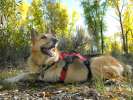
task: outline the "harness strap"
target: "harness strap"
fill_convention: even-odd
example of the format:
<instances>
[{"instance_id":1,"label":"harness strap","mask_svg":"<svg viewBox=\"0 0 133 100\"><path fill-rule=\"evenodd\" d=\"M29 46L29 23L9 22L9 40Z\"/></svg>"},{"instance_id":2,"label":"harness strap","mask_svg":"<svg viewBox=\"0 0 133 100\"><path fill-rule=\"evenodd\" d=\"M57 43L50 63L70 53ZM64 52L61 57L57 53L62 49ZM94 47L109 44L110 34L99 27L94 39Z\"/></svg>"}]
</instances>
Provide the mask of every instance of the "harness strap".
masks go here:
<instances>
[{"instance_id":1,"label":"harness strap","mask_svg":"<svg viewBox=\"0 0 133 100\"><path fill-rule=\"evenodd\" d=\"M67 74L68 67L69 63L66 62L65 65L62 70L60 75L59 82L64 82L65 79Z\"/></svg>"},{"instance_id":2,"label":"harness strap","mask_svg":"<svg viewBox=\"0 0 133 100\"><path fill-rule=\"evenodd\" d=\"M66 77L69 64L71 64L72 63L74 59L78 57L80 59L83 57L81 56L80 58L80 55L76 56L78 55L74 55L68 56L67 54L67 59L63 56L62 55L62 60L60 57L60 61L61 60L65 61L65 64L62 69L60 74L59 81L59 82L63 83ZM88 68L88 79L89 81L92 77L92 74L90 66L90 60L89 60L86 59L82 60L87 68ZM56 63L58 62L59 61L55 62L51 63L53 64L47 65L45 64L41 66L45 68L46 69L44 69L40 72L45 72L46 71L52 66ZM70 60L70 58L71 58L71 59Z\"/></svg>"},{"instance_id":3,"label":"harness strap","mask_svg":"<svg viewBox=\"0 0 133 100\"><path fill-rule=\"evenodd\" d=\"M92 72L90 66L90 60L86 60L85 62L84 60L84 63L88 70L88 79L89 81L92 77Z\"/></svg>"},{"instance_id":4,"label":"harness strap","mask_svg":"<svg viewBox=\"0 0 133 100\"><path fill-rule=\"evenodd\" d=\"M73 63L71 62L66 62L62 70L60 75L59 82L63 83L66 77L69 64ZM88 70L88 75L87 78L88 76L87 80L91 80L92 76L92 74L90 66L90 62L91 61L88 60L84 61L84 63Z\"/></svg>"},{"instance_id":5,"label":"harness strap","mask_svg":"<svg viewBox=\"0 0 133 100\"><path fill-rule=\"evenodd\" d=\"M44 64L43 63L42 68L46 68L44 69L42 69L40 73L40 76L43 77L44 77L44 74L41 73L43 73L49 69L50 67L51 69L51 65L52 66L57 62L53 62L53 63L49 65Z\"/></svg>"},{"instance_id":6,"label":"harness strap","mask_svg":"<svg viewBox=\"0 0 133 100\"><path fill-rule=\"evenodd\" d=\"M45 64L41 66L45 68L43 71L45 71L48 70L51 66L53 66L56 62L53 62L52 64L48 65ZM46 67L46 68L45 67Z\"/></svg>"},{"instance_id":7,"label":"harness strap","mask_svg":"<svg viewBox=\"0 0 133 100\"><path fill-rule=\"evenodd\" d=\"M87 59L87 58L83 56L79 53L73 53L61 52L59 57L62 61L63 59L64 61L65 57L77 57L82 61L86 61Z\"/></svg>"},{"instance_id":8,"label":"harness strap","mask_svg":"<svg viewBox=\"0 0 133 100\"><path fill-rule=\"evenodd\" d=\"M63 83L66 77L69 64L71 64L72 63L74 58L73 58L70 60L64 59L65 63L65 64L62 69L60 74L59 81L59 82Z\"/></svg>"}]
</instances>

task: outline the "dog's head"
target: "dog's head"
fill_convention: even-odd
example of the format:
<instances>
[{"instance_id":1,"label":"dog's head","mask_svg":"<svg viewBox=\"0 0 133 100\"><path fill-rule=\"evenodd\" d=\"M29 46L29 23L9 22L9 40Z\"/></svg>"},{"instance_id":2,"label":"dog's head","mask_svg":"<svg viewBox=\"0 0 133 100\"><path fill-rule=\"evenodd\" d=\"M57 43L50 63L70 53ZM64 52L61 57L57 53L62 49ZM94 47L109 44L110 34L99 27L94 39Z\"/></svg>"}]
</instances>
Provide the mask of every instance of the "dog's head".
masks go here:
<instances>
[{"instance_id":1,"label":"dog's head","mask_svg":"<svg viewBox=\"0 0 133 100\"><path fill-rule=\"evenodd\" d=\"M36 30L32 30L31 34L32 46L32 51L34 52L35 51L39 53L39 52L43 55L50 57L52 57L54 55L53 50L53 49L57 47L58 41L54 35L49 33L47 34L45 34L37 35L38 34L34 31Z\"/></svg>"},{"instance_id":2,"label":"dog's head","mask_svg":"<svg viewBox=\"0 0 133 100\"><path fill-rule=\"evenodd\" d=\"M28 60L27 63L28 63L28 67L27 69L33 73L37 73L41 71L42 69L41 65L46 64L50 64L50 62L52 62L56 61L56 60L58 57L56 52L57 48L58 41L57 40L55 36L51 34L40 34L39 36L35 30L32 30L31 33L31 40L32 44L31 51L31 55Z\"/></svg>"}]
</instances>

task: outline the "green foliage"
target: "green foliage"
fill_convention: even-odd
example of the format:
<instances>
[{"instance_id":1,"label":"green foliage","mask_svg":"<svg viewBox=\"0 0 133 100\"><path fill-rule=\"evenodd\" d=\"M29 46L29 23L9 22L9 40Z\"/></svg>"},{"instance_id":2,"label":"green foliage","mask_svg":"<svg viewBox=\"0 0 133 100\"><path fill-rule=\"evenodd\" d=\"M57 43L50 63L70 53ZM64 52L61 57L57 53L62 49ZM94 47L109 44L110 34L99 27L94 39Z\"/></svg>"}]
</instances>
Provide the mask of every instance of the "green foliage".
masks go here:
<instances>
[{"instance_id":1,"label":"green foliage","mask_svg":"<svg viewBox=\"0 0 133 100\"><path fill-rule=\"evenodd\" d=\"M11 70L9 71L4 71L0 73L0 80L7 79L7 78L15 76L19 73L20 75L21 71L19 70Z\"/></svg>"},{"instance_id":2,"label":"green foliage","mask_svg":"<svg viewBox=\"0 0 133 100\"><path fill-rule=\"evenodd\" d=\"M8 18L12 16L15 12L16 7L16 3L15 0L0 0L0 17L5 16L3 17L8 17Z\"/></svg>"},{"instance_id":3,"label":"green foliage","mask_svg":"<svg viewBox=\"0 0 133 100\"><path fill-rule=\"evenodd\" d=\"M133 20L133 12L132 8L133 10L133 5L132 4L128 4L127 7L124 12L123 19L124 33L125 33L126 43L128 50L129 54L131 52L133 52L133 45L132 47L133 43L133 22L132 24Z\"/></svg>"},{"instance_id":4,"label":"green foliage","mask_svg":"<svg viewBox=\"0 0 133 100\"><path fill-rule=\"evenodd\" d=\"M45 21L43 17L44 16L42 6L42 0L33 0L28 12L28 17L27 15L28 19L29 22L27 23L29 24L33 27L39 32L37 33L41 33L45 32L45 27L46 29L45 22Z\"/></svg>"},{"instance_id":5,"label":"green foliage","mask_svg":"<svg viewBox=\"0 0 133 100\"><path fill-rule=\"evenodd\" d=\"M128 34L132 33L132 29L131 28L129 28L133 26L131 23L132 17L131 18L132 14L132 10L130 9L132 9L131 4L132 6L132 1L124 0L109 0L108 3L112 8L114 8L116 15L117 15L120 26L121 35L122 41L122 48L124 53L128 54L129 53L130 43L132 46L132 43L128 42L131 40L132 42L132 36Z\"/></svg>"},{"instance_id":6,"label":"green foliage","mask_svg":"<svg viewBox=\"0 0 133 100\"><path fill-rule=\"evenodd\" d=\"M88 27L88 34L91 38L92 36L91 42L86 35L87 34L86 30L82 28L82 25L80 28L76 28L76 22L77 22L79 18L79 14L74 9L72 12L71 16L69 17L68 9L62 4L58 1L44 0L33 0L31 4L29 4L24 0L17 1L15 0L0 0L0 65L3 65L8 62L10 64L15 64L15 66L18 59L20 62L25 60L29 54L30 36L30 31L33 27L38 33L46 33L50 31L53 33L55 33L57 37L61 40L61 42L60 46L61 50L70 51L74 50L81 53L87 53L91 50L90 49L94 51L96 48L96 52L112 52L117 54L117 51L121 51L122 53L121 46L119 43L121 41L117 41L117 39L107 38L103 34L106 29L106 25L104 19L107 7L107 1L105 0L100 1L94 0L81 0L81 3L83 7L86 24ZM122 22L125 41L127 49L129 53L133 52L133 23L132 25L133 19L132 4L128 3L124 11L121 16L122 18L121 22ZM121 2L113 0L109 0L108 2L109 6L115 8L120 6ZM120 35L116 36L120 39ZM115 10L119 10L121 9L117 9ZM131 0L129 1L132 2Z\"/></svg>"},{"instance_id":7,"label":"green foliage","mask_svg":"<svg viewBox=\"0 0 133 100\"><path fill-rule=\"evenodd\" d=\"M76 23L79 18L78 11L77 13L74 9L72 12L72 14L69 22L68 31L71 35L72 34L75 32L76 32Z\"/></svg>"},{"instance_id":8,"label":"green foliage","mask_svg":"<svg viewBox=\"0 0 133 100\"><path fill-rule=\"evenodd\" d=\"M99 50L100 46L100 41L102 41L101 44L102 42L101 46L102 44L102 50L103 48L103 44L104 46L103 41L104 43L103 36L103 30L104 32L106 28L105 25L103 18L105 16L106 6L106 1L102 2L98 1L94 0L96 1L89 0L91 1L87 0L83 0L81 3L83 7L84 11L85 18L87 26L88 26L88 30L90 34L93 38L93 43L94 43L93 45L97 47L97 51L101 51Z\"/></svg>"},{"instance_id":9,"label":"green foliage","mask_svg":"<svg viewBox=\"0 0 133 100\"><path fill-rule=\"evenodd\" d=\"M54 3L48 2L46 6L46 12L47 18L46 16L47 24L47 31L49 31L49 30L53 33L55 33L61 35L63 34L64 36L67 32L68 24L69 21L67 9L62 5L59 3Z\"/></svg>"},{"instance_id":10,"label":"green foliage","mask_svg":"<svg viewBox=\"0 0 133 100\"><path fill-rule=\"evenodd\" d=\"M43 1L41 0L33 0L31 4L32 5L27 4L24 0L17 2L14 0L7 0L3 1L3 0L1 1L0 12L0 24L1 22L0 29L0 53L0 65L8 65L7 63L16 65L16 62L20 61L22 63L29 54L30 33L30 29L33 28L39 33L43 33L48 31L50 28L52 32L58 33L57 35L61 37L61 34L63 37L63 35L67 37L70 36L66 33L68 33L68 24L69 20L68 16L67 9L63 7L64 6L59 3L50 3L50 1L47 5L47 14L43 9ZM48 16L47 18L44 16ZM46 24L47 22L47 26Z\"/></svg>"},{"instance_id":11,"label":"green foliage","mask_svg":"<svg viewBox=\"0 0 133 100\"><path fill-rule=\"evenodd\" d=\"M0 17L1 21L0 32L1 33L0 36L0 65L2 65L6 63L8 67L7 61L10 64L14 64L16 63L16 59L19 60L21 59L23 62L25 55L26 57L28 53L27 46L28 48L28 45L29 37L27 33L24 29L23 27L18 26L18 24L20 20L18 20L18 16L19 16L18 14L19 12L17 8L19 6L20 2L18 3L14 2L16 1L11 0L7 0L3 1L4 0L0 1L4 3L1 4L3 4L1 8L7 8L5 9L0 9L1 14ZM27 51L25 51L26 49ZM8 4L9 3L11 4Z\"/></svg>"},{"instance_id":12,"label":"green foliage","mask_svg":"<svg viewBox=\"0 0 133 100\"><path fill-rule=\"evenodd\" d=\"M102 79L97 78L94 82L96 90L101 93L104 93L106 89L106 88Z\"/></svg>"}]
</instances>

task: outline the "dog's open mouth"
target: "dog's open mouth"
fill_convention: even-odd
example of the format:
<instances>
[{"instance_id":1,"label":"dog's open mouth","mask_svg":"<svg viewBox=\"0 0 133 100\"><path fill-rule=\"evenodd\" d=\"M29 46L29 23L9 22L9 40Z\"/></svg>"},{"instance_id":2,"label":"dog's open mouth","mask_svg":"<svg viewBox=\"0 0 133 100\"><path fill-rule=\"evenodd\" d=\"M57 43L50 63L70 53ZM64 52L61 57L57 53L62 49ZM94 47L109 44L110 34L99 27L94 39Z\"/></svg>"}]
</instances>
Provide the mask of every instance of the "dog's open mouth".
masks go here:
<instances>
[{"instance_id":1,"label":"dog's open mouth","mask_svg":"<svg viewBox=\"0 0 133 100\"><path fill-rule=\"evenodd\" d=\"M52 46L47 48L45 47L41 47L41 52L51 57L54 55L52 53L51 50L56 47L54 46Z\"/></svg>"},{"instance_id":2,"label":"dog's open mouth","mask_svg":"<svg viewBox=\"0 0 133 100\"><path fill-rule=\"evenodd\" d=\"M52 45L48 47L44 46L41 47L41 51L42 53L47 55L51 57L53 56L53 49L56 47L57 39L52 38L54 39L50 40L52 41L51 44Z\"/></svg>"}]
</instances>

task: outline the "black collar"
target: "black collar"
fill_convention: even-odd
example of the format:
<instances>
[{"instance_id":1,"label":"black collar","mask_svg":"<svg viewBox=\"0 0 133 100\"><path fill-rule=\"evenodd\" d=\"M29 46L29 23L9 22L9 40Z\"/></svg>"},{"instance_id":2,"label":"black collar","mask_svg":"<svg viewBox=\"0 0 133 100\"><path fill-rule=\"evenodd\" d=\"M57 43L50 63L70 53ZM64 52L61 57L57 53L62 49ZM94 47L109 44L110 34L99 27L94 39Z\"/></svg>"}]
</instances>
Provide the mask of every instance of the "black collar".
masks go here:
<instances>
[{"instance_id":1,"label":"black collar","mask_svg":"<svg viewBox=\"0 0 133 100\"><path fill-rule=\"evenodd\" d=\"M53 66L56 62L54 62L51 64L43 64L41 65L37 64L32 58L32 62L35 63L33 64L41 68L41 72L44 71L48 70L49 68ZM58 62L58 61L57 60L57 62Z\"/></svg>"},{"instance_id":2,"label":"black collar","mask_svg":"<svg viewBox=\"0 0 133 100\"><path fill-rule=\"evenodd\" d=\"M53 63L49 65L48 64L44 64L40 66L45 69L42 70L45 71L52 67L56 62L53 62Z\"/></svg>"},{"instance_id":3,"label":"black collar","mask_svg":"<svg viewBox=\"0 0 133 100\"><path fill-rule=\"evenodd\" d=\"M49 64L44 64L40 66L41 68L41 69L40 73L39 73L41 77L44 77L44 73L56 63L56 62L51 63L53 64L47 65Z\"/></svg>"}]
</instances>

